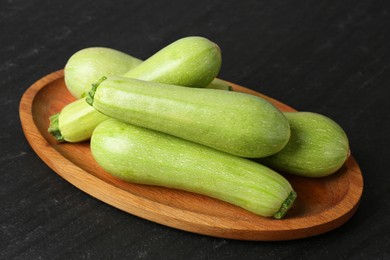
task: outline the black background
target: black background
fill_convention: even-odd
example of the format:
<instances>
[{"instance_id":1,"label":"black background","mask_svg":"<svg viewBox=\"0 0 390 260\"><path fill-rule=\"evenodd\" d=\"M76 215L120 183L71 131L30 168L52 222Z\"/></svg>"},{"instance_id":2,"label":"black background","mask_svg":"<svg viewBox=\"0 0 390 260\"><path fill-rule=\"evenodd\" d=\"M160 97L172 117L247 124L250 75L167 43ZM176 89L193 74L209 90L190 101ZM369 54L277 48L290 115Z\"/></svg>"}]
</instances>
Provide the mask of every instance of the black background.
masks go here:
<instances>
[{"instance_id":1,"label":"black background","mask_svg":"<svg viewBox=\"0 0 390 260\"><path fill-rule=\"evenodd\" d=\"M386 0L378 1L302 1L298 0L248 1L67 1L9 0L0 2L0 130L1 151L0 156L0 259L53 259L57 258L72 259L223 259L383 259L390 256L390 210L389 143L390 25L390 2ZM150 222L121 211L99 201L77 189L49 169L31 149L22 132L18 112L19 101L24 91L39 78L64 67L67 60L73 53L85 47L102 46L114 48L145 59L161 48L179 38L191 35L201 35L217 43L222 50L223 64L219 77L256 90L273 97L299 110L318 112L331 117L343 127L349 136L352 153L361 167L364 178L364 192L358 211L344 226L325 234L305 239L280 242L250 242L215 238L185 232Z\"/></svg>"}]
</instances>

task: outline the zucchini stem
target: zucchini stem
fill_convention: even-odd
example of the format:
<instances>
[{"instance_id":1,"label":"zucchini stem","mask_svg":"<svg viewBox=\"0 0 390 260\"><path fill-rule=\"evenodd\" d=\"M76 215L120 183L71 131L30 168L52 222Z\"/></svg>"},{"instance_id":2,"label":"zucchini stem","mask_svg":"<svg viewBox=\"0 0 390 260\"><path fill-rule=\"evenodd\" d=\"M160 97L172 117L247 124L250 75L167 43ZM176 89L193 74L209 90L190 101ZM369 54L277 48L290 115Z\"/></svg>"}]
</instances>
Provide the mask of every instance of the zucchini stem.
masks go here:
<instances>
[{"instance_id":1,"label":"zucchini stem","mask_svg":"<svg viewBox=\"0 0 390 260\"><path fill-rule=\"evenodd\" d=\"M273 216L276 219L282 219L287 212L292 206L294 202L297 197L297 193L295 191L291 191L291 192L284 202L282 204L280 208Z\"/></svg>"},{"instance_id":2,"label":"zucchini stem","mask_svg":"<svg viewBox=\"0 0 390 260\"><path fill-rule=\"evenodd\" d=\"M91 89L88 93L88 96L86 97L86 101L88 104L92 106L94 101L94 96L96 91L98 87L103 81L107 79L107 77L103 76L103 77L99 79L96 83L92 84L92 88Z\"/></svg>"},{"instance_id":3,"label":"zucchini stem","mask_svg":"<svg viewBox=\"0 0 390 260\"><path fill-rule=\"evenodd\" d=\"M50 122L48 130L49 133L54 136L55 139L60 142L64 142L65 140L59 128L59 117L60 113L57 113L49 117Z\"/></svg>"}]
</instances>

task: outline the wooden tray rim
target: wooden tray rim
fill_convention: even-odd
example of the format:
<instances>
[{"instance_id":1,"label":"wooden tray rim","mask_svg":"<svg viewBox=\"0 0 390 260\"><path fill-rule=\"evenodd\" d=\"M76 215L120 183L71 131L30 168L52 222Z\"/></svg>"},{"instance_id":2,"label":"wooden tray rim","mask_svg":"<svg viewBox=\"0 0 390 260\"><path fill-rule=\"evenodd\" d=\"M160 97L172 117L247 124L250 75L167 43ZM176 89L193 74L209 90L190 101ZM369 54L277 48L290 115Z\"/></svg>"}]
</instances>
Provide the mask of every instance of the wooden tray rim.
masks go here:
<instances>
[{"instance_id":1,"label":"wooden tray rim","mask_svg":"<svg viewBox=\"0 0 390 260\"><path fill-rule=\"evenodd\" d=\"M158 204L154 201L134 195L110 184L94 176L76 165L51 146L41 134L34 121L31 109L36 95L49 83L63 78L64 74L63 70L58 70L38 80L26 90L21 99L19 108L20 118L25 136L33 149L44 162L55 172L70 183L92 196L106 203L124 211L145 219L171 227L200 234L232 239L255 240L265 241L272 240L286 240L302 238L320 234L336 228L345 223L356 211L363 192L363 178L359 167L352 154L346 163L352 166L355 170L350 173L350 187L345 195L337 205L316 215L305 217L305 221L299 221L299 218L278 220L283 222L285 229L275 230L270 229L256 230L251 230L243 223L242 228L222 230L224 227L218 226L218 220L209 221L209 215L196 212L184 212L195 217L189 222L182 218L184 211L164 204ZM244 91L251 94L259 95L282 105L286 111L295 111L294 109L276 100L249 89L243 87L230 82L234 89L238 91ZM152 205L160 207L160 214L149 210ZM338 217L334 218L334 212L344 210ZM51 156L47 155L40 147L44 147L50 152ZM73 174L64 174L64 166ZM29 126L29 132L33 133L34 138L27 133L26 126ZM108 192L111 189L115 190L115 196ZM312 225L306 225L308 221ZM290 231L296 231L295 235ZM95 190L96 186L101 188ZM236 219L231 221L237 223ZM354 192L350 192L353 188Z\"/></svg>"}]
</instances>

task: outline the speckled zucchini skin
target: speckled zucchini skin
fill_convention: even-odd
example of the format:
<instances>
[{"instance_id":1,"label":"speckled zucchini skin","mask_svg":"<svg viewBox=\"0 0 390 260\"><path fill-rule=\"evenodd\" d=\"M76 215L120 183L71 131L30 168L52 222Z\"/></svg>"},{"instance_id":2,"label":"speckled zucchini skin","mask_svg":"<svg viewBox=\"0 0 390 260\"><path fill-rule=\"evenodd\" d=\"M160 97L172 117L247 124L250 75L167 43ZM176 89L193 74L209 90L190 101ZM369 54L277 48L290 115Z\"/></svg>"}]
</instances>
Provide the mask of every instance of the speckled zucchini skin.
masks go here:
<instances>
[{"instance_id":1,"label":"speckled zucchini skin","mask_svg":"<svg viewBox=\"0 0 390 260\"><path fill-rule=\"evenodd\" d=\"M92 84L96 82L100 78L104 76L121 75L142 63L143 61L132 56L114 49L102 47L89 47L81 50L72 55L65 65L64 74L64 79L67 87L70 92L75 98L79 99L85 96L90 89Z\"/></svg>"},{"instance_id":2,"label":"speckled zucchini skin","mask_svg":"<svg viewBox=\"0 0 390 260\"><path fill-rule=\"evenodd\" d=\"M71 103L64 107L58 115L58 131L60 135L60 139L57 138L58 141L75 142L79 142L84 141L90 139L92 133L96 126L108 118L108 117L98 111L92 107L84 99L80 99Z\"/></svg>"},{"instance_id":3,"label":"speckled zucchini skin","mask_svg":"<svg viewBox=\"0 0 390 260\"><path fill-rule=\"evenodd\" d=\"M127 124L115 119L108 119L99 125L93 133L91 140L91 151L97 163L109 173L123 180L136 183L161 186L194 192L222 200L238 206L260 215L269 217L282 218L294 202L296 194L288 181L283 177L271 169L249 160L222 152L163 133Z\"/></svg>"},{"instance_id":4,"label":"speckled zucchini skin","mask_svg":"<svg viewBox=\"0 0 390 260\"><path fill-rule=\"evenodd\" d=\"M163 132L214 148L225 152L244 157L256 158L268 156L281 150L286 144L290 136L289 124L283 113L266 100L252 95L230 91L200 88L188 88L172 85L162 84L120 77L111 77L96 85L96 89L92 90L87 101L102 113L125 122Z\"/></svg>"},{"instance_id":5,"label":"speckled zucchini skin","mask_svg":"<svg viewBox=\"0 0 390 260\"><path fill-rule=\"evenodd\" d=\"M162 49L146 60L141 64L122 76L126 77L149 81L192 87L205 87L216 77L219 72L221 65L221 52L218 45L205 38L197 36L192 36L179 39Z\"/></svg>"},{"instance_id":6,"label":"speckled zucchini skin","mask_svg":"<svg viewBox=\"0 0 390 260\"><path fill-rule=\"evenodd\" d=\"M316 113L308 112L290 112L284 113L289 122L291 129L291 137L288 143L283 150L278 153L266 158L262 158L260 162L280 171L307 177L321 177L329 175L337 171L344 163L349 155L349 144L347 136L343 129L333 120L325 116Z\"/></svg>"}]
</instances>

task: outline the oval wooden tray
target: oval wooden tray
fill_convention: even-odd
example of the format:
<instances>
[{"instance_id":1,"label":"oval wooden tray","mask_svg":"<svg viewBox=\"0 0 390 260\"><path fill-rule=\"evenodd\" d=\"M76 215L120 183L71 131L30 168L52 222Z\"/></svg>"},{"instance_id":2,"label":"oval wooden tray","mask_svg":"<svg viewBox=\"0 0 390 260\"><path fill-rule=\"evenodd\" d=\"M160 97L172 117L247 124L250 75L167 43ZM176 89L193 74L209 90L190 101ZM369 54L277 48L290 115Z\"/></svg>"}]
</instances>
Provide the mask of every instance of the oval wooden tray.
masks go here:
<instances>
[{"instance_id":1,"label":"oval wooden tray","mask_svg":"<svg viewBox=\"0 0 390 260\"><path fill-rule=\"evenodd\" d=\"M312 179L286 175L299 196L293 207L282 220L261 217L242 209L224 202L192 193L160 187L133 184L122 181L113 177L100 168L92 157L89 148L89 142L75 143L57 143L48 133L49 116L60 111L62 107L75 99L68 92L64 83L62 70L48 75L34 83L24 94L20 103L20 117L24 133L32 148L51 169L78 188L100 200L124 211L148 220L179 229L196 233L218 237L247 240L289 240L317 235L339 227L351 217L357 208L363 189L363 179L358 165L352 155L339 171L331 176L320 179ZM283 111L294 111L292 108L275 100L243 87L233 84L234 90L261 96L269 100Z\"/></svg>"}]
</instances>

